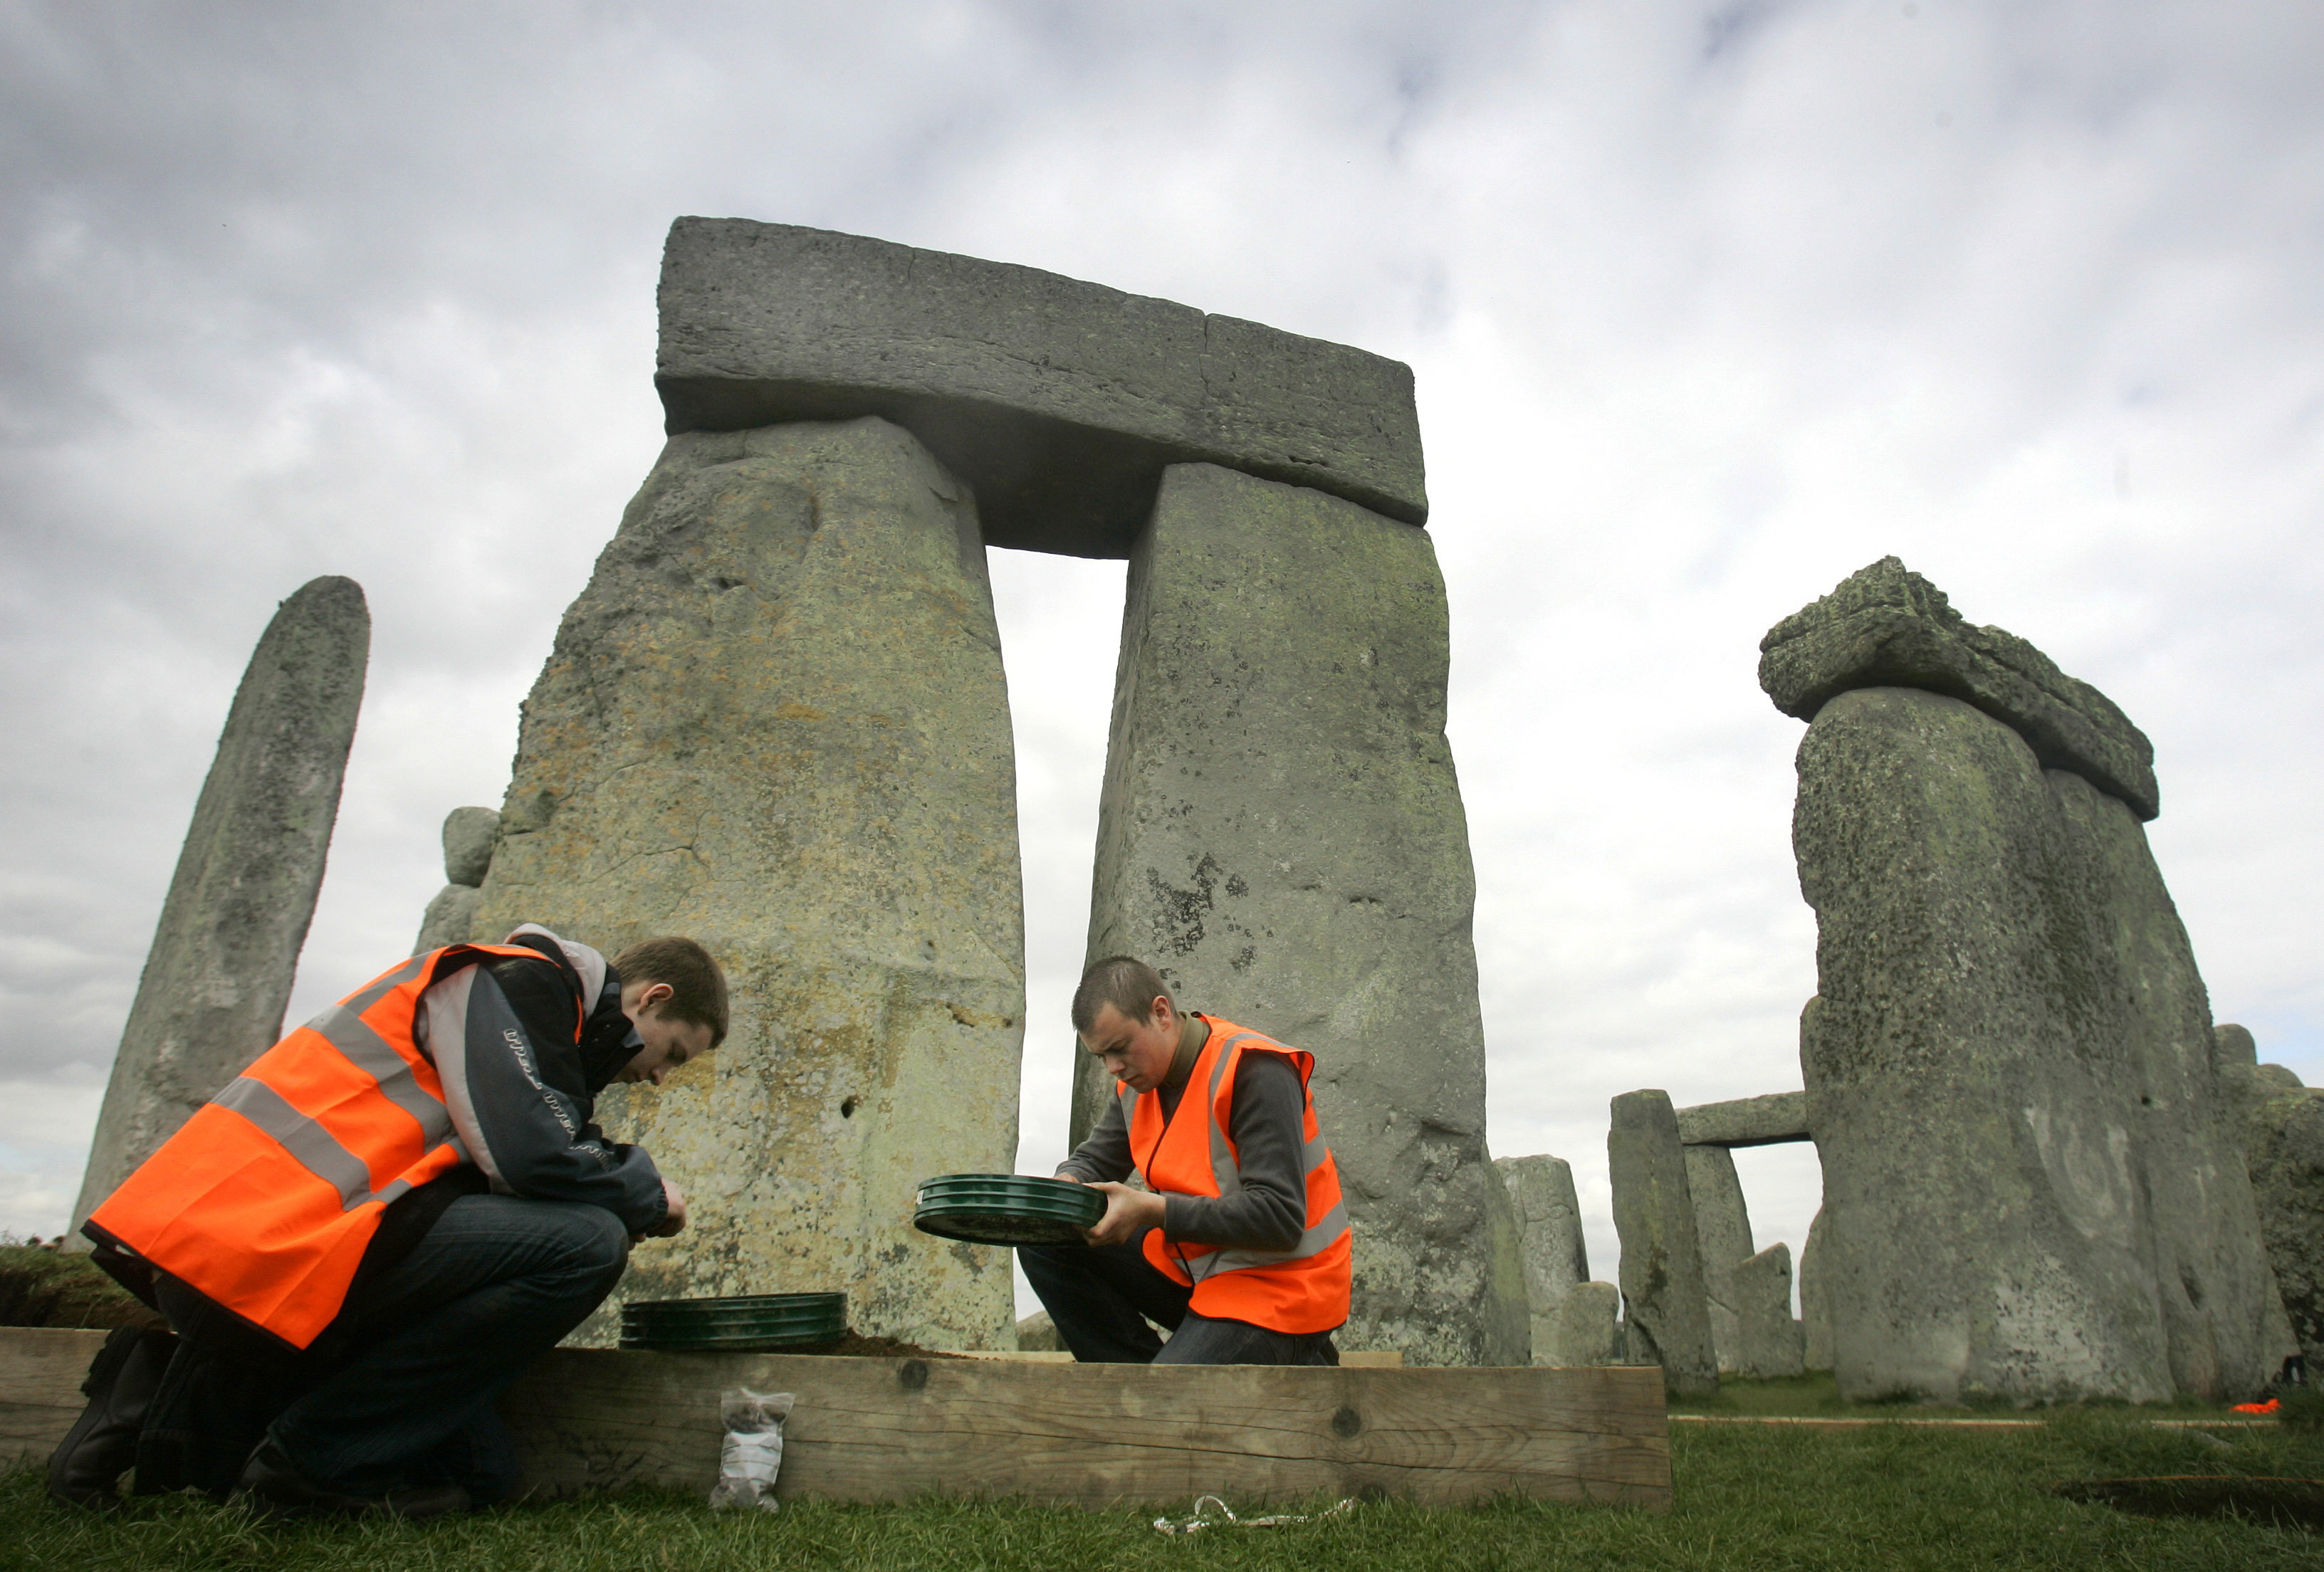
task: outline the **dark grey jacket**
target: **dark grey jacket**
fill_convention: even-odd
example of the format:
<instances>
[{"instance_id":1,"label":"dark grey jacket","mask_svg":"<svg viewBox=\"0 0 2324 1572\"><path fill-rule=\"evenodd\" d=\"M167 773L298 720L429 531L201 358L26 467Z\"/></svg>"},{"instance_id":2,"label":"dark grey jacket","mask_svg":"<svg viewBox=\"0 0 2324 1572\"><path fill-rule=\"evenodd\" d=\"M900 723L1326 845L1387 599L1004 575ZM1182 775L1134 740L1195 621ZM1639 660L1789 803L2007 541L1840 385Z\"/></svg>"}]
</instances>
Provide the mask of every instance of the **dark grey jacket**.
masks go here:
<instances>
[{"instance_id":1,"label":"dark grey jacket","mask_svg":"<svg viewBox=\"0 0 2324 1572\"><path fill-rule=\"evenodd\" d=\"M538 930L521 931L511 941L542 951L542 959L501 958L460 970L426 991L417 1025L421 1043L442 1075L456 1134L493 1191L534 1199L594 1204L613 1214L633 1233L643 1233L665 1220L666 1202L660 1174L643 1147L608 1141L594 1122L594 1099L636 1051L636 1041L619 1012L619 980L595 952ZM588 981L598 981L586 1031L576 1032L576 999ZM603 979L585 977L576 957Z\"/></svg>"}]
</instances>

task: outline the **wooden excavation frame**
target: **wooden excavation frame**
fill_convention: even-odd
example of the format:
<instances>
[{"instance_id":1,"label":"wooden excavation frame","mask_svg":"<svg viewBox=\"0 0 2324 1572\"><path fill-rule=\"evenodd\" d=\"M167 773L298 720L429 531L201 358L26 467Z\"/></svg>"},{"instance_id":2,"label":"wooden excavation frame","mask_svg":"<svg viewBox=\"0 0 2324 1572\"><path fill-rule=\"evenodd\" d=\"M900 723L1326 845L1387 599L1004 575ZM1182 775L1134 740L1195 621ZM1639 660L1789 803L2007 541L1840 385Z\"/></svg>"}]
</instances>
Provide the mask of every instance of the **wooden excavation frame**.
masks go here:
<instances>
[{"instance_id":1,"label":"wooden excavation frame","mask_svg":"<svg viewBox=\"0 0 2324 1572\"><path fill-rule=\"evenodd\" d=\"M1221 1494L1236 1505L1348 1494L1444 1505L1507 1494L1668 1510L1673 1491L1661 1372L1654 1367L1434 1368L1090 1365L1001 1359L918 1359L555 1349L527 1372L500 1404L520 1448L528 1493L542 1499L650 1485L706 1493L717 1474L722 1390L795 1393L777 1496L880 1503L927 1496L1008 1497L1086 1506L1187 1503L1199 1494ZM81 1411L78 1386L105 1332L0 1328L0 1456L45 1456Z\"/></svg>"}]
</instances>

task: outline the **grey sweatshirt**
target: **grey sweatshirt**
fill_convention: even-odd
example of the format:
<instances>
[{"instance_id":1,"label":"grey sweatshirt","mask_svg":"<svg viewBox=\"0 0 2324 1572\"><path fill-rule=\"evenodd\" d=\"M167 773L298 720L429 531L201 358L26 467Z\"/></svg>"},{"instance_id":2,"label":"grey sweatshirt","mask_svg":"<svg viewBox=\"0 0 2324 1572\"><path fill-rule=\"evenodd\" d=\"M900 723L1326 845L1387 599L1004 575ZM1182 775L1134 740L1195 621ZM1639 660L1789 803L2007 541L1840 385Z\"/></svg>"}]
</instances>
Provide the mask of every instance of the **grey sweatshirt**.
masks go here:
<instances>
[{"instance_id":1,"label":"grey sweatshirt","mask_svg":"<svg viewBox=\"0 0 2324 1572\"><path fill-rule=\"evenodd\" d=\"M1166 1239L1222 1247L1282 1252L1296 1245L1305 1227L1304 1095L1296 1069L1279 1053L1246 1050L1237 1063L1228 1132L1236 1147L1242 1190L1235 1195L1216 1197L1167 1194L1163 1232ZM1125 1180L1151 1158L1151 1153L1133 1154L1120 1099L1114 1097L1092 1133L1056 1172L1085 1182ZM1157 1091L1167 1122L1176 1119L1191 1064L1178 1068Z\"/></svg>"}]
</instances>

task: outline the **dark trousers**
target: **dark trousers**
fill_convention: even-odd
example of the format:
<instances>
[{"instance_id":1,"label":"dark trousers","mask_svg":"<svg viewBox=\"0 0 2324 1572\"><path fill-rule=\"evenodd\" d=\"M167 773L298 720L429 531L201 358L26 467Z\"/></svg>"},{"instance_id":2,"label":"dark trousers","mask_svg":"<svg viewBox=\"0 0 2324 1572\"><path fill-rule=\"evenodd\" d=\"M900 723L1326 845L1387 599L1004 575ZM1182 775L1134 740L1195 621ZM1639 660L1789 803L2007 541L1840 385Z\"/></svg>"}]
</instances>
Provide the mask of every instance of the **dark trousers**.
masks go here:
<instances>
[{"instance_id":1,"label":"dark trousers","mask_svg":"<svg viewBox=\"0 0 2324 1572\"><path fill-rule=\"evenodd\" d=\"M1340 1360L1330 1333L1285 1334L1240 1320L1204 1316L1189 1309L1193 1292L1155 1269L1144 1257L1139 1240L1105 1246L1022 1246L1017 1255L1027 1277L1078 1363L1336 1365ZM1166 1344L1148 1322L1173 1329Z\"/></svg>"},{"instance_id":2,"label":"dark trousers","mask_svg":"<svg viewBox=\"0 0 2324 1572\"><path fill-rule=\"evenodd\" d=\"M481 1499L497 1499L513 1486L516 1460L492 1404L533 1359L557 1344L604 1301L624 1270L629 1243L625 1227L613 1214L595 1206L485 1194L456 1199L405 1259L369 1285L361 1311L360 1352L292 1402L270 1428L269 1436L309 1479L353 1494L382 1493L407 1483L459 1482Z\"/></svg>"},{"instance_id":3,"label":"dark trousers","mask_svg":"<svg viewBox=\"0 0 2324 1572\"><path fill-rule=\"evenodd\" d=\"M305 1356L272 1356L222 1336L206 1305L161 1301L188 1345L180 1354L193 1378L272 1393L256 1421L298 1469L316 1485L349 1494L379 1494L409 1484L462 1484L480 1503L507 1495L516 1483L514 1450L491 1405L529 1364L581 1322L609 1293L625 1267L629 1240L622 1223L600 1207L478 1193L454 1200L410 1254L369 1282L325 1348ZM141 1442L140 1488L147 1469ZM248 1398L226 1408L249 1411ZM227 1457L228 1480L241 1465ZM245 1454L257 1436L237 1444Z\"/></svg>"}]
</instances>

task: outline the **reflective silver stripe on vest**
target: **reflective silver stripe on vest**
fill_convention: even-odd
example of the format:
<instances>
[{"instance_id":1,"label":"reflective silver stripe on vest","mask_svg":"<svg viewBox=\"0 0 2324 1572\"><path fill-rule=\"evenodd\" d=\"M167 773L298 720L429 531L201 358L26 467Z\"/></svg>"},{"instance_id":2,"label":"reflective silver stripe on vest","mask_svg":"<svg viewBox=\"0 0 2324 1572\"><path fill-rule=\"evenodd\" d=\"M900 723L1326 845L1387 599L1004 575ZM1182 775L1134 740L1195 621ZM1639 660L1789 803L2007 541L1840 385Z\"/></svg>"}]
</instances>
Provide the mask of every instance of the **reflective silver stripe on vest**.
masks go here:
<instances>
[{"instance_id":1,"label":"reflective silver stripe on vest","mask_svg":"<svg viewBox=\"0 0 2324 1572\"><path fill-rule=\"evenodd\" d=\"M307 1026L335 1046L349 1062L376 1082L381 1093L419 1123L424 1145L431 1147L450 1135L452 1127L448 1108L418 1084L410 1065L388 1041L346 1006L334 1006L314 1018Z\"/></svg>"},{"instance_id":2,"label":"reflective silver stripe on vest","mask_svg":"<svg viewBox=\"0 0 2324 1572\"><path fill-rule=\"evenodd\" d=\"M369 985L364 989L346 1000L338 1007L359 1016L396 988L418 977L434 951L430 951L410 960Z\"/></svg>"},{"instance_id":3,"label":"reflective silver stripe on vest","mask_svg":"<svg viewBox=\"0 0 2324 1572\"><path fill-rule=\"evenodd\" d=\"M1318 1224L1305 1230L1292 1249L1285 1252L1260 1252L1231 1248L1215 1251L1205 1256L1196 1258L1195 1264L1205 1266L1195 1277L1199 1281L1216 1272L1256 1266L1279 1265L1310 1257L1326 1249L1349 1229L1349 1221L1343 1201L1335 1205Z\"/></svg>"},{"instance_id":4,"label":"reflective silver stripe on vest","mask_svg":"<svg viewBox=\"0 0 2324 1572\"><path fill-rule=\"evenodd\" d=\"M210 1101L239 1114L277 1142L305 1168L337 1190L346 1212L373 1200L390 1201L414 1188L408 1180L399 1179L374 1192L367 1166L317 1121L299 1111L270 1086L245 1076L237 1078ZM429 1153L448 1148L466 1160L456 1141L439 1142Z\"/></svg>"}]
</instances>

